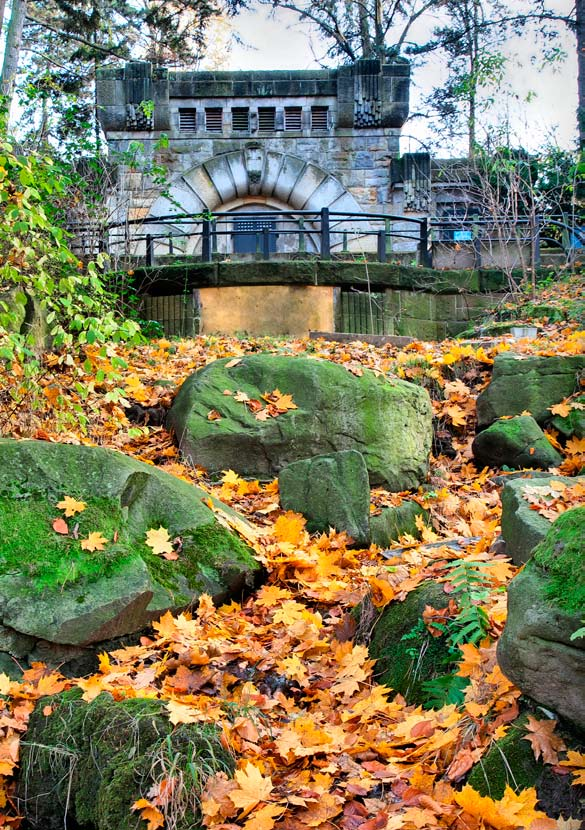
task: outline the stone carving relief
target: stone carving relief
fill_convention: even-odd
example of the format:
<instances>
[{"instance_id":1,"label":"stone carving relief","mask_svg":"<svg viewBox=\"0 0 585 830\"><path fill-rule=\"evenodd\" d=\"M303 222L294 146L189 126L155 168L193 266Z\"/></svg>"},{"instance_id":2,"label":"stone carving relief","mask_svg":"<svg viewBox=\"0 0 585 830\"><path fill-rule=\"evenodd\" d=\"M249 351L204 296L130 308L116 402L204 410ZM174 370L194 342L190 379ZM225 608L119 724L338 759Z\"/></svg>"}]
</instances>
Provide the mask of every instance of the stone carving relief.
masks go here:
<instances>
[{"instance_id":1,"label":"stone carving relief","mask_svg":"<svg viewBox=\"0 0 585 830\"><path fill-rule=\"evenodd\" d=\"M263 147L259 142L248 142L244 148L244 162L248 177L250 194L253 195L258 195L260 190L265 161L265 155Z\"/></svg>"}]
</instances>

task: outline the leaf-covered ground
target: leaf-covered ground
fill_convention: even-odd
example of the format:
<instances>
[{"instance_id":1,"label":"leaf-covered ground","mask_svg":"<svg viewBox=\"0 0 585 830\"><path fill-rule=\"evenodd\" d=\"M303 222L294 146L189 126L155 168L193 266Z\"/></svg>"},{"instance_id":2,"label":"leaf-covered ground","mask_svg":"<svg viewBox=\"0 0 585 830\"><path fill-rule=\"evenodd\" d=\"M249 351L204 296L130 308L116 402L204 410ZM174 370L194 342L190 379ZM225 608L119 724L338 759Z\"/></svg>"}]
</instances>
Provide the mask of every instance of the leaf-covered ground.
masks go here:
<instances>
[{"instance_id":1,"label":"leaf-covered ground","mask_svg":"<svg viewBox=\"0 0 585 830\"><path fill-rule=\"evenodd\" d=\"M517 570L492 547L500 528L500 492L491 470L475 468L470 449L475 429L475 397L488 381L494 356L505 349L540 354L572 354L585 352L585 333L569 323L545 325L538 340L517 342L506 336L469 342L415 343L403 348L295 340L207 338L184 341L159 340L142 347L87 347L81 359L51 353L44 357L42 377L33 386L20 366L0 377L0 429L3 435L102 445L122 451L200 485L245 515L254 527L238 526L267 568L266 584L247 599L217 608L204 596L192 614L163 617L140 645L101 656L99 674L72 682L37 665L18 683L0 675L0 761L2 825L19 826L11 800L11 780L18 763L19 742L36 699L76 684L89 702L104 690L116 697L153 697L165 700L171 723L217 722L238 766L232 780L221 772L208 780L200 798L205 826L219 830L306 830L396 830L499 828L578 828L579 822L548 819L537 806L535 790L507 791L500 801L481 796L463 782L469 770L505 732L518 712L519 693L498 669L494 651L506 617L505 586ZM372 492L372 511L413 498L430 511L430 522L420 525L422 539L402 538L400 557L377 549L354 550L342 534L308 535L302 517L280 510L277 482L245 481L229 470L217 482L182 463L171 435L159 424L179 384L196 369L216 359L261 351L310 355L340 363L357 375L367 367L424 385L432 396L436 419L436 438L429 482L416 493ZM377 608L402 599L428 577L445 582L448 593L451 561L491 562L483 604L488 635L479 643L461 645L458 675L469 680L462 703L432 710L413 706L374 681L375 668L356 632L351 610L367 595ZM528 734L536 755L579 783L585 783L585 756L568 752L545 716L529 720ZM170 823L180 782L169 773L135 805L149 830ZM585 466L585 440L564 442L548 433L564 457L560 471L571 476ZM577 488L554 491L534 506L551 518L584 498ZM424 620L430 633L437 618L431 609ZM440 543L455 537L460 540L459 550ZM456 608L446 607L440 617L456 614Z\"/></svg>"}]
</instances>

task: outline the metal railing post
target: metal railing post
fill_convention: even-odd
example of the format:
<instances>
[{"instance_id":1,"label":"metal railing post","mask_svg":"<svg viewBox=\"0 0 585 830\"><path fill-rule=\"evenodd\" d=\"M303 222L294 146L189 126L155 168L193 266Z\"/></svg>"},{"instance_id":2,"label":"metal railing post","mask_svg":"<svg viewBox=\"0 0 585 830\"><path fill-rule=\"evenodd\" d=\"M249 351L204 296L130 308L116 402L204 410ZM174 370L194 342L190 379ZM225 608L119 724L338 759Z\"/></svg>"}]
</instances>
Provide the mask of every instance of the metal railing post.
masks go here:
<instances>
[{"instance_id":1,"label":"metal railing post","mask_svg":"<svg viewBox=\"0 0 585 830\"><path fill-rule=\"evenodd\" d=\"M425 219L420 222L419 260L419 264L424 267L432 268L432 255L429 246L429 219Z\"/></svg>"},{"instance_id":2,"label":"metal railing post","mask_svg":"<svg viewBox=\"0 0 585 830\"><path fill-rule=\"evenodd\" d=\"M330 242L330 220L329 209L324 206L321 210L321 249L320 253L321 259L326 260L331 259Z\"/></svg>"},{"instance_id":3,"label":"metal railing post","mask_svg":"<svg viewBox=\"0 0 585 830\"><path fill-rule=\"evenodd\" d=\"M303 217L300 217L298 223L299 231L299 235L298 240L299 238L298 253L305 253L306 251L305 239L304 226L304 222Z\"/></svg>"},{"instance_id":4,"label":"metal railing post","mask_svg":"<svg viewBox=\"0 0 585 830\"><path fill-rule=\"evenodd\" d=\"M386 262L386 234L385 230L379 230L377 234L378 262Z\"/></svg>"},{"instance_id":5,"label":"metal railing post","mask_svg":"<svg viewBox=\"0 0 585 830\"><path fill-rule=\"evenodd\" d=\"M153 238L151 234L146 234L146 265L151 268L154 264L154 253Z\"/></svg>"},{"instance_id":6,"label":"metal railing post","mask_svg":"<svg viewBox=\"0 0 585 830\"><path fill-rule=\"evenodd\" d=\"M212 262L211 237L211 224L209 219L203 219L202 224L202 262Z\"/></svg>"},{"instance_id":7,"label":"metal railing post","mask_svg":"<svg viewBox=\"0 0 585 830\"><path fill-rule=\"evenodd\" d=\"M270 247L269 228L265 227L262 230L262 254L264 259L267 260L270 258Z\"/></svg>"}]
</instances>

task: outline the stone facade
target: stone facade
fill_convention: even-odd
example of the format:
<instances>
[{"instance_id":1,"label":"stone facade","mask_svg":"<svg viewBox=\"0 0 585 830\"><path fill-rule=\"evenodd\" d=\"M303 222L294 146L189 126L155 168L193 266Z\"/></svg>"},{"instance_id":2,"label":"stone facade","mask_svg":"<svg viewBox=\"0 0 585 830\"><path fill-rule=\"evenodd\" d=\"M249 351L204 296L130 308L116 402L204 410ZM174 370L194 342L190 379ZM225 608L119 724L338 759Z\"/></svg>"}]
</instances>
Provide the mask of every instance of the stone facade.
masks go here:
<instances>
[{"instance_id":1,"label":"stone facade","mask_svg":"<svg viewBox=\"0 0 585 830\"><path fill-rule=\"evenodd\" d=\"M150 63L136 62L98 72L97 101L100 121L114 156L122 159L116 206L117 221L144 220L181 213L200 214L208 211L319 210L325 206L336 212L392 212L391 163L398 156L400 130L408 114L410 65L402 59L387 64L365 59L353 65L330 70L244 72L183 72L151 67ZM135 142L140 142L147 169L152 162L165 166L169 180L165 197L160 194L164 186L130 164ZM189 226L178 222L173 227L176 252L196 253L194 237L189 237ZM218 243L218 250L228 252L231 239L228 232ZM287 250L287 233L279 234L279 250ZM309 227L306 241L308 252L314 248ZM156 233L156 224L142 229ZM338 223L337 231L352 229ZM331 243L341 245L340 233ZM352 244L359 250L359 240L349 239Z\"/></svg>"}]
</instances>

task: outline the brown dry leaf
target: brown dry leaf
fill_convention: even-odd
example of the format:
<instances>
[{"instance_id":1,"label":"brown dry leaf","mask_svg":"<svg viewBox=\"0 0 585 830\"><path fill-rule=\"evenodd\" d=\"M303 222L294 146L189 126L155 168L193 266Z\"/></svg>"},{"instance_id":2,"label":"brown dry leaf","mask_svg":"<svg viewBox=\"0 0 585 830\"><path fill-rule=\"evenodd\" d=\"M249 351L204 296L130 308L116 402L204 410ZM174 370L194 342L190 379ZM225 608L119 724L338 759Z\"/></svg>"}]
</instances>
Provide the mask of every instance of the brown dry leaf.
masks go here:
<instances>
[{"instance_id":1,"label":"brown dry leaf","mask_svg":"<svg viewBox=\"0 0 585 830\"><path fill-rule=\"evenodd\" d=\"M213 409L208 412L207 416L207 420L212 421L220 420L222 416L221 415L216 409Z\"/></svg>"},{"instance_id":2,"label":"brown dry leaf","mask_svg":"<svg viewBox=\"0 0 585 830\"><path fill-rule=\"evenodd\" d=\"M70 496L65 496L61 501L57 503L57 508L64 510L64 515L68 518L73 516L77 513L83 512L87 506L85 502L77 500Z\"/></svg>"},{"instance_id":3,"label":"brown dry leaf","mask_svg":"<svg viewBox=\"0 0 585 830\"><path fill-rule=\"evenodd\" d=\"M563 418L568 416L570 413L572 408L570 404L565 401L560 403L549 407L549 409L552 415L558 415Z\"/></svg>"},{"instance_id":4,"label":"brown dry leaf","mask_svg":"<svg viewBox=\"0 0 585 830\"><path fill-rule=\"evenodd\" d=\"M549 764L557 764L559 760L558 756L558 752L566 749L564 742L560 736L553 734L557 725L557 720L538 720L529 714L525 728L528 733L522 738L530 742L533 750L535 759L538 760L542 757L543 762Z\"/></svg>"},{"instance_id":5,"label":"brown dry leaf","mask_svg":"<svg viewBox=\"0 0 585 830\"><path fill-rule=\"evenodd\" d=\"M105 550L105 545L109 540L103 536L100 532L93 532L85 539L81 540L81 549L92 552Z\"/></svg>"}]
</instances>

